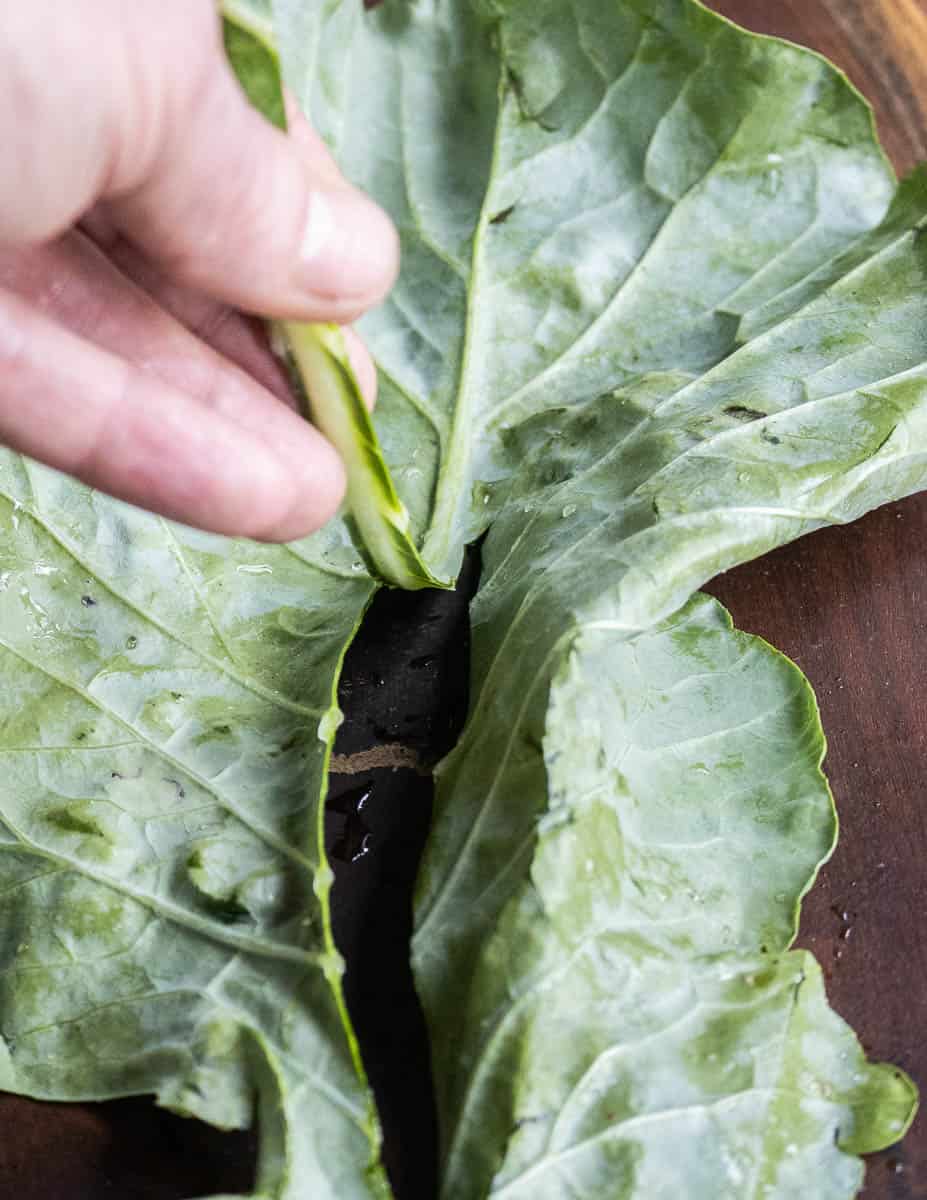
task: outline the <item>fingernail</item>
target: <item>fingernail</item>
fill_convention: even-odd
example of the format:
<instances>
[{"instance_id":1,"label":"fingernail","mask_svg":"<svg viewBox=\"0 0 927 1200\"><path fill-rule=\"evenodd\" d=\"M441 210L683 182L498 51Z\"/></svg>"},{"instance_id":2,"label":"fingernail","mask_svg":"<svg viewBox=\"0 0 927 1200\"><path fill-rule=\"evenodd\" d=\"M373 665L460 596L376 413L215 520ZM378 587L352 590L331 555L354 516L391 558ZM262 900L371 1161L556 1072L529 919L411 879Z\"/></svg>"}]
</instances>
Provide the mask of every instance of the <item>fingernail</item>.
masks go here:
<instances>
[{"instance_id":1,"label":"fingernail","mask_svg":"<svg viewBox=\"0 0 927 1200\"><path fill-rule=\"evenodd\" d=\"M398 255L396 231L390 220L379 207L358 191L347 188L333 191L315 191L311 197L300 257L303 286L311 295L331 299L362 300L379 298L391 285L395 276Z\"/></svg>"}]
</instances>

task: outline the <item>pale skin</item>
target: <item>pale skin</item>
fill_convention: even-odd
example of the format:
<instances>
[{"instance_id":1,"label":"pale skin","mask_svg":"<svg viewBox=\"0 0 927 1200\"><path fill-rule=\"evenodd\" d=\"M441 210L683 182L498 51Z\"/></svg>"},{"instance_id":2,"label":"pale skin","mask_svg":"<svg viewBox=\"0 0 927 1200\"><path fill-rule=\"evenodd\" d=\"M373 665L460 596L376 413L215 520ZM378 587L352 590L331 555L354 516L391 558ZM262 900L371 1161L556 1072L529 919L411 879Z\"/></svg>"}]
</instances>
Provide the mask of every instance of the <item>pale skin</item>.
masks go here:
<instances>
[{"instance_id":1,"label":"pale skin","mask_svg":"<svg viewBox=\"0 0 927 1200\"><path fill-rule=\"evenodd\" d=\"M279 542L305 535L333 516L344 494L344 471L334 449L296 412L284 377L257 322L244 314L350 323L385 296L398 270L398 238L385 213L345 181L319 138L294 111L287 137L252 110L224 60L214 0L32 0L26 5L4 5L0 31L0 441L120 498L207 530ZM368 400L373 403L376 373L359 339L351 335L351 356Z\"/></svg>"}]
</instances>

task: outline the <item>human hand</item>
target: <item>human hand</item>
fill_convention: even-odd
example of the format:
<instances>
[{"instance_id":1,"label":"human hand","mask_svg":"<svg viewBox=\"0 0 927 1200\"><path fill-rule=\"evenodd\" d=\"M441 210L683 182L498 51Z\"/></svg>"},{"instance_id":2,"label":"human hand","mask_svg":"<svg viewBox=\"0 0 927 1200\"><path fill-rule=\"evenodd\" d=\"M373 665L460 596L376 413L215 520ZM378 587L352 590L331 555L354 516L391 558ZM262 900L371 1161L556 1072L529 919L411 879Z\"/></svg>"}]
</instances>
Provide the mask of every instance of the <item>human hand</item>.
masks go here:
<instances>
[{"instance_id":1,"label":"human hand","mask_svg":"<svg viewBox=\"0 0 927 1200\"><path fill-rule=\"evenodd\" d=\"M256 323L240 313L347 323L384 296L396 274L399 244L389 218L343 179L320 140L295 113L288 138L252 109L226 64L213 0L82 0L79 4L33 0L27 5L4 5L0 29L0 441L126 500L212 531L285 541L320 527L335 511L343 494L345 473L333 448L292 409L288 386ZM358 339L349 343L360 382L372 403L376 374Z\"/></svg>"}]
</instances>

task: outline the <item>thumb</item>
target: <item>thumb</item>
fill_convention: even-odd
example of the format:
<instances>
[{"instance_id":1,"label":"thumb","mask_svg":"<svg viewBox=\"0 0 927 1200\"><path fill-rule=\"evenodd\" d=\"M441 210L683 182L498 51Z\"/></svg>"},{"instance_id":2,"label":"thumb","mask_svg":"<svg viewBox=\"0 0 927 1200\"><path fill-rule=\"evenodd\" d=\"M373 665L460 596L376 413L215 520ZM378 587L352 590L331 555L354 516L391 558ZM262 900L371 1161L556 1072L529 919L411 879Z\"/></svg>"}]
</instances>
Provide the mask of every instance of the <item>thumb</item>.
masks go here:
<instances>
[{"instance_id":1,"label":"thumb","mask_svg":"<svg viewBox=\"0 0 927 1200\"><path fill-rule=\"evenodd\" d=\"M46 107L65 127L32 139L38 151L53 156L56 138L92 162L79 162L57 194L67 193L83 212L100 199L117 229L178 280L236 307L271 316L348 321L382 298L395 279L399 241L390 220L374 203L323 166L297 142L272 126L250 105L226 61L214 0L88 0L85 4L60 6L52 0L33 0L32 10L52 7L57 47L68 60L43 71L43 97L60 92L60 102ZM75 179L93 182L75 197ZM41 56L20 54L20 62L41 62ZM82 141L74 123L79 120L88 134Z\"/></svg>"},{"instance_id":2,"label":"thumb","mask_svg":"<svg viewBox=\"0 0 927 1200\"><path fill-rule=\"evenodd\" d=\"M229 68L221 43L218 20L213 18L209 49L194 101L177 113L166 103L158 151L131 192L118 199L111 212L121 230L184 282L237 307L272 316L349 320L382 298L394 281L398 260L398 240L391 222L371 200L321 167L292 140L271 125L251 106ZM175 86L170 49L161 39L163 58L154 84L168 91ZM189 29L189 0L173 0L170 6L181 8L183 27Z\"/></svg>"}]
</instances>

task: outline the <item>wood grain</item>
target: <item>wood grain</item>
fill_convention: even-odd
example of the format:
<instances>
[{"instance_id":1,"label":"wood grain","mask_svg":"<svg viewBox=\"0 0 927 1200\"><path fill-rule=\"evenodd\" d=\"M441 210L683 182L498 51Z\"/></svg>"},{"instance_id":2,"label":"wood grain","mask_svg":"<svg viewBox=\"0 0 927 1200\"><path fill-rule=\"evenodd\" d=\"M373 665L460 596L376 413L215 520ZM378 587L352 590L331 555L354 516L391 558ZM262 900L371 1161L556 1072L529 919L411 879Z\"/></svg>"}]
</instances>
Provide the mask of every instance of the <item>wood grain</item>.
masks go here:
<instances>
[{"instance_id":1,"label":"wood grain","mask_svg":"<svg viewBox=\"0 0 927 1200\"><path fill-rule=\"evenodd\" d=\"M826 766L838 806L842 833L837 852L805 903L800 942L815 952L825 969L831 1001L857 1031L869 1055L903 1065L927 1094L927 710L923 686L927 675L927 494L875 512L852 526L820 532L716 581L711 589L731 610L738 625L767 638L799 663L816 688L829 747ZM927 2L917 0L720 0L712 7L760 32L778 34L814 47L838 63L874 104L880 133L899 172L927 157ZM927 1195L927 1117L921 1115L901 1147L869 1160L864 1200L923 1200Z\"/></svg>"},{"instance_id":2,"label":"wood grain","mask_svg":"<svg viewBox=\"0 0 927 1200\"><path fill-rule=\"evenodd\" d=\"M738 625L765 637L799 663L815 687L829 746L826 766L841 817L839 848L805 903L800 942L814 952L824 968L831 1001L857 1031L869 1055L901 1064L923 1087L927 1082L927 876L924 859L927 845L927 718L922 699L927 657L927 496L886 507L847 528L822 531L718 580L710 589L730 608ZM927 1195L927 1121L920 1117L900 1148L870 1160L865 1200L912 1200Z\"/></svg>"}]
</instances>

